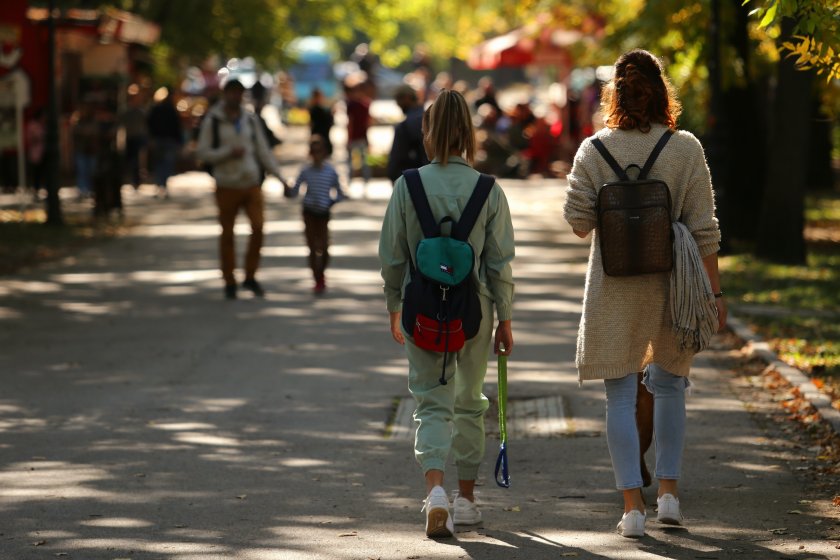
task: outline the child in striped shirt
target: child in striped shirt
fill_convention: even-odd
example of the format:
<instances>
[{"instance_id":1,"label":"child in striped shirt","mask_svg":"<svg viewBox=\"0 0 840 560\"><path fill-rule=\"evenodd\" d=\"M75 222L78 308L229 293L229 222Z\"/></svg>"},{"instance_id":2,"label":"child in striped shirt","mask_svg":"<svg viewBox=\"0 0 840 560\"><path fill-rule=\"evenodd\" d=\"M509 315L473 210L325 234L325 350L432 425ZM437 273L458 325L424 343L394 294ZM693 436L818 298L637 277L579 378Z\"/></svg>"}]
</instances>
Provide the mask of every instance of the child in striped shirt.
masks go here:
<instances>
[{"instance_id":1,"label":"child in striped shirt","mask_svg":"<svg viewBox=\"0 0 840 560\"><path fill-rule=\"evenodd\" d=\"M314 134L310 140L310 155L313 164L303 169L293 187L284 191L285 196L293 198L297 196L302 184L306 184L306 191L303 201L303 215L306 242L309 249L309 265L312 270L315 280L314 295L322 295L326 289L325 272L329 259L328 247L329 243L328 225L331 207L336 203L347 198L341 188L338 176L333 166L326 162L327 146L323 138Z\"/></svg>"}]
</instances>

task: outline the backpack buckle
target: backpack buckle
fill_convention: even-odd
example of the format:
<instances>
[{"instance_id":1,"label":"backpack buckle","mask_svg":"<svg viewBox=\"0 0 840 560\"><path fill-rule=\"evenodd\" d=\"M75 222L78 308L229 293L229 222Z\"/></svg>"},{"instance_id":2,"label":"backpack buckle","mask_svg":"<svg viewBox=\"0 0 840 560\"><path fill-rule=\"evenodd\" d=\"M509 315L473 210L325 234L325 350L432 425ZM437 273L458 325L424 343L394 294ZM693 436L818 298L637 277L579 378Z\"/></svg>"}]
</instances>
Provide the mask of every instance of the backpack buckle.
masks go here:
<instances>
[{"instance_id":1,"label":"backpack buckle","mask_svg":"<svg viewBox=\"0 0 840 560\"><path fill-rule=\"evenodd\" d=\"M443 302L447 301L447 292L449 291L450 287L448 286L440 285L440 289L442 293L442 300Z\"/></svg>"}]
</instances>

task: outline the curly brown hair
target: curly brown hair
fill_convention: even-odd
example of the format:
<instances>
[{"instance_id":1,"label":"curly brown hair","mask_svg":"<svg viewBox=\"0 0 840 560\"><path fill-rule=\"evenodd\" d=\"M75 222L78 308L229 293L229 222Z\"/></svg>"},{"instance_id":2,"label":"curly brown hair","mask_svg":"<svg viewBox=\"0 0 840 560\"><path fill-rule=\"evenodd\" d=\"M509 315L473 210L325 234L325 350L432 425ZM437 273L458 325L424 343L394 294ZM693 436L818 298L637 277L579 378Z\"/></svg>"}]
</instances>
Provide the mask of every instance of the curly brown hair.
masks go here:
<instances>
[{"instance_id":1,"label":"curly brown hair","mask_svg":"<svg viewBox=\"0 0 840 560\"><path fill-rule=\"evenodd\" d=\"M672 85L664 73L660 61L649 52L641 49L634 49L620 56L616 62L614 77L602 90L601 107L606 127L626 130L637 129L643 132L649 132L652 123L664 124L672 129L676 128L681 106Z\"/></svg>"}]
</instances>

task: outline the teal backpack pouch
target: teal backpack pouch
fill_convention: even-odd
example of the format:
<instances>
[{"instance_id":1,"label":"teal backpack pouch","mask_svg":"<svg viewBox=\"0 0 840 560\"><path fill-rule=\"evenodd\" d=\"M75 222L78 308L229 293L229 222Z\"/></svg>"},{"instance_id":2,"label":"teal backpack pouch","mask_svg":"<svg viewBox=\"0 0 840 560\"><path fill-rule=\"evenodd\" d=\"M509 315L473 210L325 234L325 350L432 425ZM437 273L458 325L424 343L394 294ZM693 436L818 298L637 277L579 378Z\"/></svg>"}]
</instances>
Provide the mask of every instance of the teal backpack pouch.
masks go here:
<instances>
[{"instance_id":1,"label":"teal backpack pouch","mask_svg":"<svg viewBox=\"0 0 840 560\"><path fill-rule=\"evenodd\" d=\"M429 279L443 285L455 286L460 284L465 280L472 270L475 256L472 247L466 242L447 237L435 237L422 240L418 245L416 252L416 266L418 271Z\"/></svg>"}]
</instances>

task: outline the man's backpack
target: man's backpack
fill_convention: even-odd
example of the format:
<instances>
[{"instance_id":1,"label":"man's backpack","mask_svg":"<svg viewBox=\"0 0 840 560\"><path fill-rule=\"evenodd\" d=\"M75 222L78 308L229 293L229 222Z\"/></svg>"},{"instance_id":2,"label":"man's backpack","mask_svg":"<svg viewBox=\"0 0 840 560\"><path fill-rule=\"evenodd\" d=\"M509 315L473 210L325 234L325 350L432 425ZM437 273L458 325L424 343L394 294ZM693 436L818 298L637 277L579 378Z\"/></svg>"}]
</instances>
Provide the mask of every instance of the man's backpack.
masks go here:
<instances>
[{"instance_id":1,"label":"man's backpack","mask_svg":"<svg viewBox=\"0 0 840 560\"><path fill-rule=\"evenodd\" d=\"M475 252L467 240L495 182L494 177L482 173L458 221L448 216L437 221L433 215L417 169L410 169L403 172L424 237L418 244L410 270L410 280L405 289L402 317L403 328L411 335L415 344L420 348L443 353L444 357L440 383L446 385L445 374L448 354L459 350L478 333L482 318L481 306L473 275ZM441 225L451 221L451 232L448 237L442 235Z\"/></svg>"},{"instance_id":2,"label":"man's backpack","mask_svg":"<svg viewBox=\"0 0 840 560\"><path fill-rule=\"evenodd\" d=\"M609 276L628 276L671 271L673 264L673 236L671 214L671 197L669 188L663 181L647 178L656 159L674 133L669 128L661 137L642 168L635 164L622 168L599 139L593 139L592 143L621 180L604 184L599 191L596 205L598 234L604 271ZM632 167L640 171L635 179L631 179L629 173Z\"/></svg>"}]
</instances>

